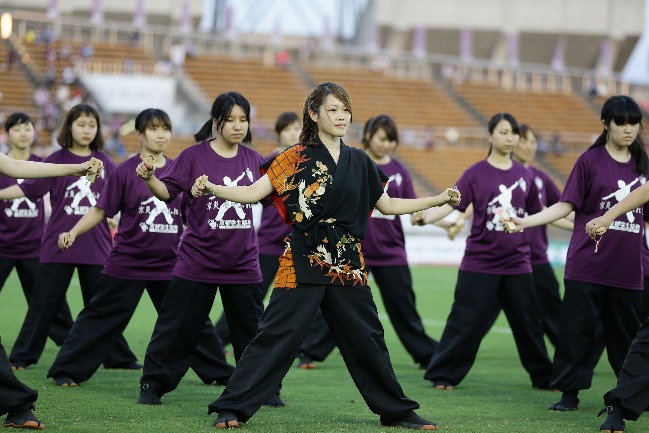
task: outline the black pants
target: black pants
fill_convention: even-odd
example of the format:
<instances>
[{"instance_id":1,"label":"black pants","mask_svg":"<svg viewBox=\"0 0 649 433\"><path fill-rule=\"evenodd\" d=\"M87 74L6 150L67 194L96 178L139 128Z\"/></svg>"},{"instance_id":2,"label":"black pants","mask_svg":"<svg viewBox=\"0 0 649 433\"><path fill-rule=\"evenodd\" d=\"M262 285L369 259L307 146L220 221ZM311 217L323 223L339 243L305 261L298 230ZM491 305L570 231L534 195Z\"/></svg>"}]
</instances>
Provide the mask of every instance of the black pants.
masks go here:
<instances>
[{"instance_id":1,"label":"black pants","mask_svg":"<svg viewBox=\"0 0 649 433\"><path fill-rule=\"evenodd\" d=\"M260 291L260 295L263 301L269 289L273 282L279 266L279 256L260 255L259 259L262 276L262 282L259 287ZM230 334L226 317L224 311L215 324L216 333L222 346L224 347L231 343Z\"/></svg>"},{"instance_id":2,"label":"black pants","mask_svg":"<svg viewBox=\"0 0 649 433\"><path fill-rule=\"evenodd\" d=\"M597 344L598 333L602 329L609 362L618 377L626 355L633 339L639 329L643 292L572 280L565 280L565 292L561 311L560 332L555 351L552 376L552 386L565 392L577 391L590 388L598 349L602 346Z\"/></svg>"},{"instance_id":3,"label":"black pants","mask_svg":"<svg viewBox=\"0 0 649 433\"><path fill-rule=\"evenodd\" d=\"M63 301L75 269L77 269L84 305L89 303L100 279L103 266L99 265L77 265L57 263L41 263L27 314L17 339L10 354L10 361L26 363L28 365L35 364L39 359L45 346L48 332L50 325L60 310ZM136 361L135 355L131 352L125 339L121 335L103 363L108 367L116 367L128 365Z\"/></svg>"},{"instance_id":4,"label":"black pants","mask_svg":"<svg viewBox=\"0 0 649 433\"><path fill-rule=\"evenodd\" d=\"M245 284L214 284L197 282L173 276L167 295L163 301L145 357L144 370L141 383L150 385L160 397L175 389L191 365L197 345L202 336L217 290L219 290L231 335L235 359L238 361L249 342L255 335L259 318L263 310L263 304L260 296L259 283Z\"/></svg>"},{"instance_id":5,"label":"black pants","mask_svg":"<svg viewBox=\"0 0 649 433\"><path fill-rule=\"evenodd\" d=\"M22 287L25 298L29 304L36 279L38 270L39 262L38 258L18 259L0 258L0 289L3 287L12 270L15 269ZM60 311L51 323L48 335L58 347L62 345L73 323L73 321L67 301L64 298Z\"/></svg>"},{"instance_id":6,"label":"black pants","mask_svg":"<svg viewBox=\"0 0 649 433\"><path fill-rule=\"evenodd\" d=\"M381 294L386 311L398 337L405 348L412 357L415 363L427 367L439 343L427 335L416 307L415 294L413 290L410 269L406 264L401 266L377 266L369 268ZM321 361L334 349L335 343L321 315L318 312L312 326L302 346L300 352L314 360Z\"/></svg>"},{"instance_id":7,"label":"black pants","mask_svg":"<svg viewBox=\"0 0 649 433\"><path fill-rule=\"evenodd\" d=\"M550 263L532 265L535 290L541 315L544 332L552 344L556 346L556 342L559 329L559 325L561 310L561 305L560 286Z\"/></svg>"},{"instance_id":8,"label":"black pants","mask_svg":"<svg viewBox=\"0 0 649 433\"><path fill-rule=\"evenodd\" d=\"M257 336L251 341L239 362L229 383L219 398L209 405L209 413L228 411L235 413L240 421L246 422L272 394L290 368L316 312L320 308L341 352L345 363L354 382L371 411L380 415L384 421L393 421L405 415L408 411L418 408L418 404L405 396L395 376L384 339L383 331L369 287L328 286L302 286L292 289L274 289L268 305L260 322Z\"/></svg>"},{"instance_id":9,"label":"black pants","mask_svg":"<svg viewBox=\"0 0 649 433\"><path fill-rule=\"evenodd\" d=\"M18 380L13 372L4 348L0 343L0 415L20 411L22 408L31 406L36 400L38 395L37 391L28 387Z\"/></svg>"},{"instance_id":10,"label":"black pants","mask_svg":"<svg viewBox=\"0 0 649 433\"><path fill-rule=\"evenodd\" d=\"M78 383L86 381L93 375L106 357L128 324L145 290L147 291L156 310L159 312L169 286L169 281L149 281L120 279L103 274L91 302L82 310L65 342L48 373L48 377L68 376ZM204 383L227 383L234 369L226 361L213 329L211 321L207 320L204 324L202 336L190 365Z\"/></svg>"},{"instance_id":11,"label":"black pants","mask_svg":"<svg viewBox=\"0 0 649 433\"><path fill-rule=\"evenodd\" d=\"M530 376L533 387L548 387L552 366L546 350L540 314L534 291L532 274L504 275L495 275L464 271L459 271L454 301L438 347L425 374L425 379L455 386L461 382L468 373L474 362L482 340L491 327L500 310L504 311L512 331L522 364Z\"/></svg>"},{"instance_id":12,"label":"black pants","mask_svg":"<svg viewBox=\"0 0 649 433\"><path fill-rule=\"evenodd\" d=\"M604 395L604 400L607 405L613 404L621 407L625 419L633 420L637 420L640 416L649 406L649 319L646 319L634 339L625 358L622 368L618 375L617 386Z\"/></svg>"}]
</instances>

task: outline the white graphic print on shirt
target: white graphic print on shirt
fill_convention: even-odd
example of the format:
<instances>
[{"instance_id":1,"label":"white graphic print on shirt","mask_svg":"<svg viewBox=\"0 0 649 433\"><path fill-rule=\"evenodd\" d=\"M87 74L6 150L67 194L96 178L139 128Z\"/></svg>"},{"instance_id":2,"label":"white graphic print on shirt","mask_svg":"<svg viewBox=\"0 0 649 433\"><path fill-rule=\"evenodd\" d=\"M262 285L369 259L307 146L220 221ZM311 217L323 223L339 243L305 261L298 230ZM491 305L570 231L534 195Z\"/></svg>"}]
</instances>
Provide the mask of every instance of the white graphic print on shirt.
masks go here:
<instances>
[{"instance_id":1,"label":"white graphic print on shirt","mask_svg":"<svg viewBox=\"0 0 649 433\"><path fill-rule=\"evenodd\" d=\"M5 208L5 213L7 217L22 218L36 218L39 214L39 210L35 204L25 197L22 197L11 200L12 204L10 208ZM21 184L25 179L17 179L17 184ZM27 206L27 208L21 207L23 203Z\"/></svg>"},{"instance_id":2,"label":"white graphic print on shirt","mask_svg":"<svg viewBox=\"0 0 649 433\"><path fill-rule=\"evenodd\" d=\"M216 197L210 197L208 204L208 209L218 209L215 219L208 219L208 223L212 229L248 229L252 227L252 220L247 218L244 208L251 208L251 204L243 204L234 202L227 200L220 203ZM252 172L248 167L246 170L233 180L228 176L223 176L223 185L228 186L238 186L238 182L246 175L251 183L255 180ZM238 219L226 219L226 212L233 208Z\"/></svg>"},{"instance_id":3,"label":"white graphic print on shirt","mask_svg":"<svg viewBox=\"0 0 649 433\"><path fill-rule=\"evenodd\" d=\"M600 210L607 210L626 197L630 194L632 186L639 182L642 186L646 182L646 178L644 176L640 176L628 184L622 180L618 180L617 183L618 189L612 193L602 198L600 204ZM642 220L636 221L636 213L641 213L641 208L639 207L625 214L627 221L623 221L615 220L608 229L634 233L639 233L643 224ZM611 201L615 198L615 202Z\"/></svg>"},{"instance_id":4,"label":"white graphic print on shirt","mask_svg":"<svg viewBox=\"0 0 649 433\"><path fill-rule=\"evenodd\" d=\"M155 197L152 197L140 203L139 214L148 214L148 218L144 221L140 222L140 227L143 232L162 233L177 234L179 228L177 224L174 224L173 215L178 215L180 210L176 209L170 210L165 202L160 200ZM161 214L166 222L160 222L156 223L155 221Z\"/></svg>"},{"instance_id":5,"label":"white graphic print on shirt","mask_svg":"<svg viewBox=\"0 0 649 433\"><path fill-rule=\"evenodd\" d=\"M93 193L91 189L91 183L87 180L85 176L81 176L78 180L67 187L65 194L65 198L72 198L72 204L64 206L64 209L68 215L74 214L75 215L84 215L89 212L91 208L95 206L97 202L98 194ZM81 205L81 201L86 197L89 205ZM104 173L102 171L101 176L103 177ZM78 190L75 192L75 188Z\"/></svg>"},{"instance_id":6,"label":"white graphic print on shirt","mask_svg":"<svg viewBox=\"0 0 649 433\"><path fill-rule=\"evenodd\" d=\"M520 188L523 192L527 191L527 186L526 181L522 178L521 178L508 187L502 184L499 185L499 194L490 201L487 205L487 214L493 216L486 224L487 230L504 231L505 229L499 214L506 213L512 218L524 214L524 209L514 209L512 202L513 192L516 188Z\"/></svg>"}]
</instances>

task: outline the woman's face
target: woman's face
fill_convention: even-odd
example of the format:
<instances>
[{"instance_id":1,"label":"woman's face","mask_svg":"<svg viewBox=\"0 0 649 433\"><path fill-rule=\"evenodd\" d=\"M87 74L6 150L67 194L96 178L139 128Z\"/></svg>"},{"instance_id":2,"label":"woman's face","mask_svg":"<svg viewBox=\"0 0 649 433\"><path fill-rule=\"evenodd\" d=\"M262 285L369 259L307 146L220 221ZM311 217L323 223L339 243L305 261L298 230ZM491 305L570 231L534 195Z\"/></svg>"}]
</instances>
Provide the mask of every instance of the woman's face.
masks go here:
<instances>
[{"instance_id":1,"label":"woman's face","mask_svg":"<svg viewBox=\"0 0 649 433\"><path fill-rule=\"evenodd\" d=\"M324 134L333 138L340 138L345 135L351 121L351 113L345 106L343 102L333 95L327 95L323 104L319 109L317 113L313 112L310 113L311 119L317 123L320 134Z\"/></svg>"},{"instance_id":2,"label":"woman's face","mask_svg":"<svg viewBox=\"0 0 649 433\"><path fill-rule=\"evenodd\" d=\"M297 143L298 143L300 134L302 129L302 125L299 121L295 121L284 128L279 134L278 139L280 147L287 148Z\"/></svg>"},{"instance_id":3,"label":"woman's face","mask_svg":"<svg viewBox=\"0 0 649 433\"><path fill-rule=\"evenodd\" d=\"M29 148L34 141L35 135L34 125L30 122L20 123L13 126L9 129L8 134L9 141L12 147L22 150Z\"/></svg>"},{"instance_id":4,"label":"woman's face","mask_svg":"<svg viewBox=\"0 0 649 433\"><path fill-rule=\"evenodd\" d=\"M71 131L73 146L82 147L89 147L97 135L98 125L97 119L91 115L82 114L71 123Z\"/></svg>"},{"instance_id":5,"label":"woman's face","mask_svg":"<svg viewBox=\"0 0 649 433\"><path fill-rule=\"evenodd\" d=\"M522 135L520 137L517 145L514 150L514 154L517 159L523 164L529 164L534 160L537 149L537 140L534 134L531 130L528 130L526 137Z\"/></svg>"},{"instance_id":6,"label":"woman's face","mask_svg":"<svg viewBox=\"0 0 649 433\"><path fill-rule=\"evenodd\" d=\"M367 150L370 155L374 160L379 161L383 160L390 156L395 149L397 145L397 140L390 140L387 135L383 128L379 128L370 138Z\"/></svg>"},{"instance_id":7,"label":"woman's face","mask_svg":"<svg viewBox=\"0 0 649 433\"><path fill-rule=\"evenodd\" d=\"M172 134L170 128L164 125L160 124L158 125L150 125L145 130L144 135L138 132L142 141L142 145L144 149L152 153L162 153L167 149L170 143Z\"/></svg>"},{"instance_id":8,"label":"woman's face","mask_svg":"<svg viewBox=\"0 0 649 433\"><path fill-rule=\"evenodd\" d=\"M607 127L608 133L608 142L612 145L618 147L624 147L628 148L636 139L640 128L640 124L634 124L626 123L622 125L618 125L612 120Z\"/></svg>"},{"instance_id":9,"label":"woman's face","mask_svg":"<svg viewBox=\"0 0 649 433\"><path fill-rule=\"evenodd\" d=\"M235 105L226 121L223 125L220 131L216 131L218 136L223 142L229 145L235 145L240 143L247 135L249 127L249 120L244 110L240 106ZM214 125L216 125L216 120L214 120Z\"/></svg>"},{"instance_id":10,"label":"woman's face","mask_svg":"<svg viewBox=\"0 0 649 433\"><path fill-rule=\"evenodd\" d=\"M489 138L492 145L492 151L502 155L510 155L519 140L519 136L513 132L511 125L507 120L503 119L497 124Z\"/></svg>"}]
</instances>

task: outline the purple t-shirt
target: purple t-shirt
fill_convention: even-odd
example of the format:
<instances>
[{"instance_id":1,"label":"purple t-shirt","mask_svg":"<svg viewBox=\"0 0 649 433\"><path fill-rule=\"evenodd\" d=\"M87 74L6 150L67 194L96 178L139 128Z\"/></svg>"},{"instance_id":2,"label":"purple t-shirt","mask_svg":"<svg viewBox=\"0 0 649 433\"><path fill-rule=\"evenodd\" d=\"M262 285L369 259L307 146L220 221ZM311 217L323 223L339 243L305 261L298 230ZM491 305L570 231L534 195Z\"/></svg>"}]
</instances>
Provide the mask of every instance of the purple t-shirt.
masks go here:
<instances>
[{"instance_id":1,"label":"purple t-shirt","mask_svg":"<svg viewBox=\"0 0 649 433\"><path fill-rule=\"evenodd\" d=\"M99 151L93 151L91 156L78 156L72 153L67 149L61 149L47 157L43 162L62 164L77 164L88 161L92 156L103 161L104 169L101 176L91 183L83 176L79 177L71 176L26 180L20 186L26 197L34 201L50 192L50 197L52 212L50 219L45 228L41 246L40 261L44 263L58 263L103 265L110 251L112 240L107 221L103 221L95 227L76 240L74 248L64 251L60 250L58 246L58 237L60 233L69 231L92 207L96 205L107 179L115 169L115 165L108 156Z\"/></svg>"},{"instance_id":2,"label":"purple t-shirt","mask_svg":"<svg viewBox=\"0 0 649 433\"><path fill-rule=\"evenodd\" d=\"M44 216L44 204L42 198L33 202L23 197L11 200L0 200L0 245L0 257L15 259L38 258L45 221ZM16 179L0 174L0 190L23 182L23 179ZM28 161L43 161L39 156L31 154Z\"/></svg>"},{"instance_id":3,"label":"purple t-shirt","mask_svg":"<svg viewBox=\"0 0 649 433\"><path fill-rule=\"evenodd\" d=\"M259 229L257 233L260 255L275 256L279 257L283 254L286 248L285 238L292 231L292 226L285 223L277 209L274 205L270 205L263 208L261 216L261 221ZM272 159L280 153L276 151L265 159Z\"/></svg>"},{"instance_id":4,"label":"purple t-shirt","mask_svg":"<svg viewBox=\"0 0 649 433\"><path fill-rule=\"evenodd\" d=\"M248 204L241 204L206 195L195 198L191 196L191 189L198 177L202 175L208 175L209 181L217 185L238 186L250 185L260 178L260 165L263 159L256 151L242 145L238 146L237 155L232 158L221 157L212 149L208 141L191 146L180 154L169 171L159 179L165 183L172 199L184 191L188 197L186 209L187 219L187 227L182 236L173 275L182 278L200 282L222 284L245 284L261 282L261 275L258 257L259 253L257 237L253 227L252 206Z\"/></svg>"},{"instance_id":5,"label":"purple t-shirt","mask_svg":"<svg viewBox=\"0 0 649 433\"><path fill-rule=\"evenodd\" d=\"M635 168L635 160L624 163L615 161L603 146L585 151L578 159L568 179L560 200L575 205L575 215L574 228L568 250L564 278L633 290L643 290L642 252L643 232L643 221L648 210L647 204L617 218L602 237L597 254L595 254L595 243L585 231L585 224L594 218L601 216L609 209L646 181L645 175L639 175Z\"/></svg>"},{"instance_id":6,"label":"purple t-shirt","mask_svg":"<svg viewBox=\"0 0 649 433\"><path fill-rule=\"evenodd\" d=\"M559 201L561 193L557 186L547 174L536 167L530 166L529 169L533 174L533 179L536 185L539 199L543 208L550 207ZM543 225L525 230L530 244L531 256L531 265L547 264L549 261L547 254L548 245L547 226Z\"/></svg>"},{"instance_id":7,"label":"purple t-shirt","mask_svg":"<svg viewBox=\"0 0 649 433\"><path fill-rule=\"evenodd\" d=\"M518 162L512 161L512 167L506 170L494 167L484 159L466 170L457 183L458 188L462 195L462 200L457 209L463 213L471 202L474 207L471 231L467 239L465 253L460 266L461 270L488 274L509 275L531 273L530 251L527 235L523 232L510 234L506 232L498 213L506 212L511 216L523 217L527 214L534 214L542 209L538 196L538 192L531 172Z\"/></svg>"},{"instance_id":8,"label":"purple t-shirt","mask_svg":"<svg viewBox=\"0 0 649 433\"><path fill-rule=\"evenodd\" d=\"M170 280L177 253L177 247L183 230L181 209L183 193L179 195L173 200L166 203L154 197L146 185L136 174L136 168L141 161L140 155L136 155L118 166L108 179L96 206L104 210L109 218L121 211L118 229L110 255L104 267L103 273L118 278L138 280ZM167 158L165 166L157 169L156 173L161 177L171 169L172 161Z\"/></svg>"},{"instance_id":9,"label":"purple t-shirt","mask_svg":"<svg viewBox=\"0 0 649 433\"><path fill-rule=\"evenodd\" d=\"M393 215L383 215L375 208L368 223L368 227L365 237L361 242L363 256L367 266L395 266L408 264L405 247L405 240L400 217ZM376 164L389 178L385 190L390 197L399 198L415 198L412 180L406 168L394 158L385 165Z\"/></svg>"}]
</instances>

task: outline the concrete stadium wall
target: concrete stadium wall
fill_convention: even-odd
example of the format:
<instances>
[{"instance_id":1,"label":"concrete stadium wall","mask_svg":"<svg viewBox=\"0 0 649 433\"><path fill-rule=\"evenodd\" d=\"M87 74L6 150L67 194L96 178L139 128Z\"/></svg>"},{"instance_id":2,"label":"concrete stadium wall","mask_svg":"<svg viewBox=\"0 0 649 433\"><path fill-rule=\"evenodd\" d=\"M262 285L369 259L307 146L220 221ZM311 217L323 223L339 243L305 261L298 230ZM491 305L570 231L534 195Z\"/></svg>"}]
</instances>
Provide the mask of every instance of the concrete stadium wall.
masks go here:
<instances>
[{"instance_id":1,"label":"concrete stadium wall","mask_svg":"<svg viewBox=\"0 0 649 433\"><path fill-rule=\"evenodd\" d=\"M375 16L379 26L391 26L403 31L418 26L441 29L458 29L462 28L510 33L531 32L561 34L607 35L613 39L622 39L629 35L641 35L643 28L644 0L543 0L471 0L375 0L377 7Z\"/></svg>"}]
</instances>

